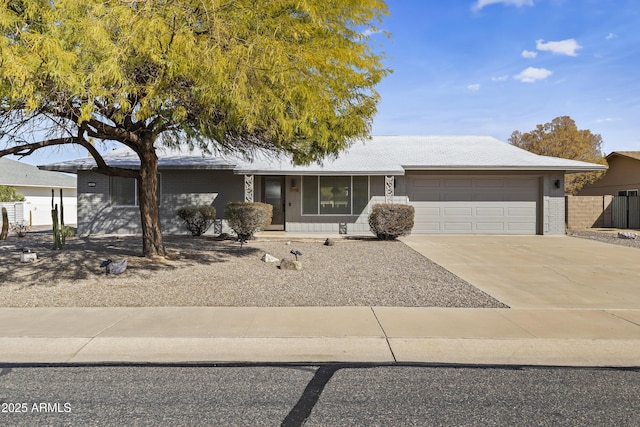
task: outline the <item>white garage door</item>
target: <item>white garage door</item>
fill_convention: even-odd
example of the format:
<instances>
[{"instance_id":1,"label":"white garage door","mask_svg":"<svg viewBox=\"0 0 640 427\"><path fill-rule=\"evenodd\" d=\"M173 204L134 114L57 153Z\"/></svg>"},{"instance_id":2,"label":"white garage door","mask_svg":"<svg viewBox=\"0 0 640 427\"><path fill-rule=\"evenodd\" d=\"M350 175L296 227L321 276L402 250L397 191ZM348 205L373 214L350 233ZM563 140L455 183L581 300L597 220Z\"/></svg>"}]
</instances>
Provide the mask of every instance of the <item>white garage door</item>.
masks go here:
<instances>
[{"instance_id":1,"label":"white garage door","mask_svg":"<svg viewBox=\"0 0 640 427\"><path fill-rule=\"evenodd\" d=\"M440 177L408 176L408 193L411 204L415 207L415 222L413 233L420 234L537 234L537 207L539 195L538 178L472 177Z\"/></svg>"}]
</instances>

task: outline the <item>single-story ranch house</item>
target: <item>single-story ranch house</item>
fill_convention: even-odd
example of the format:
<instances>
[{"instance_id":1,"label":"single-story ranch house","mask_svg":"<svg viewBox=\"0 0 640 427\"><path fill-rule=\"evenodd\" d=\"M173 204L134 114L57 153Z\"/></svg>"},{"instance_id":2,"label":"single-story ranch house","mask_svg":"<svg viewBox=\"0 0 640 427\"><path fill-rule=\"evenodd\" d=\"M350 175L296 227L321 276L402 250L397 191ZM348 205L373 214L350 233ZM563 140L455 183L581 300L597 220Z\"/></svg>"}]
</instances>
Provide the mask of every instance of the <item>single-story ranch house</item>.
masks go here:
<instances>
[{"instance_id":1,"label":"single-story ranch house","mask_svg":"<svg viewBox=\"0 0 640 427\"><path fill-rule=\"evenodd\" d=\"M564 234L565 224L564 174L605 169L601 165L536 155L491 137L473 136L375 136L363 142L357 142L338 158L306 166L295 166L288 158L259 156L250 161L232 156L204 155L198 152L179 152L158 148L161 220L164 233L187 233L174 211L179 207L188 204L210 204L216 208L218 218L222 219L226 203L233 201L260 201L274 205L272 229L290 232L369 233L368 214L372 205L378 203L400 203L414 205L416 213L413 234ZM90 171L95 165L92 157L40 166L48 170L78 173L78 233L86 234L141 233L135 180L101 175ZM104 158L112 166L135 168L139 165L136 155L127 150L115 150Z\"/></svg>"}]
</instances>

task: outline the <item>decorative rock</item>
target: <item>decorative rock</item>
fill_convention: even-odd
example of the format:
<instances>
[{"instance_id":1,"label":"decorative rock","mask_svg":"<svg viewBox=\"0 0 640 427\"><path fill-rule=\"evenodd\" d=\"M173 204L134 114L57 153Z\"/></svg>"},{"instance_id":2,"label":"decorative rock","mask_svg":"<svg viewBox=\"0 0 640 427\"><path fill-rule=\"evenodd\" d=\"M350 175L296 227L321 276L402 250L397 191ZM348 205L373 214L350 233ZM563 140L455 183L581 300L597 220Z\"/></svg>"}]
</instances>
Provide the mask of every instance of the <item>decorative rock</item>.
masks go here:
<instances>
[{"instance_id":1,"label":"decorative rock","mask_svg":"<svg viewBox=\"0 0 640 427\"><path fill-rule=\"evenodd\" d=\"M618 234L618 238L627 239L635 239L637 238L637 234L630 232L619 232Z\"/></svg>"},{"instance_id":2,"label":"decorative rock","mask_svg":"<svg viewBox=\"0 0 640 427\"><path fill-rule=\"evenodd\" d=\"M21 253L20 261L24 263L29 262L33 262L37 260L37 256L36 253L30 252L25 252Z\"/></svg>"},{"instance_id":3,"label":"decorative rock","mask_svg":"<svg viewBox=\"0 0 640 427\"><path fill-rule=\"evenodd\" d=\"M333 239L329 238L328 237L324 243L325 246L333 246L335 243Z\"/></svg>"},{"instance_id":4,"label":"decorative rock","mask_svg":"<svg viewBox=\"0 0 640 427\"><path fill-rule=\"evenodd\" d=\"M101 263L101 267L106 267L106 274L120 274L124 272L127 268L127 259L126 259L115 260L117 261L108 260Z\"/></svg>"},{"instance_id":5,"label":"decorative rock","mask_svg":"<svg viewBox=\"0 0 640 427\"><path fill-rule=\"evenodd\" d=\"M267 253L265 253L261 259L264 262L270 263L279 261L277 260L279 259Z\"/></svg>"},{"instance_id":6,"label":"decorative rock","mask_svg":"<svg viewBox=\"0 0 640 427\"><path fill-rule=\"evenodd\" d=\"M283 270L301 270L302 266L300 262L298 261L293 260L285 258L284 258L280 261L280 265L279 268Z\"/></svg>"}]
</instances>

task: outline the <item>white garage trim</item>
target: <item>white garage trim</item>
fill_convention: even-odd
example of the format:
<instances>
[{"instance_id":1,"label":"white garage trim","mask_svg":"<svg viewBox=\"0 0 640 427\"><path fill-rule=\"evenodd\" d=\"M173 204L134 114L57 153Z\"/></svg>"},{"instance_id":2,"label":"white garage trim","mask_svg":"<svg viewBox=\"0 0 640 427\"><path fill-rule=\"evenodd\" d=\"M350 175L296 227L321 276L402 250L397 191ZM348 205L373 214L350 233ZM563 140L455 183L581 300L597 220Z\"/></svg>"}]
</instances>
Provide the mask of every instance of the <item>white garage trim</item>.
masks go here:
<instances>
[{"instance_id":1,"label":"white garage trim","mask_svg":"<svg viewBox=\"0 0 640 427\"><path fill-rule=\"evenodd\" d=\"M538 177L510 177L430 176L415 176L407 175L409 203L415 207L415 222L413 233L418 234L525 234L530 235L537 234L538 227L539 181Z\"/></svg>"}]
</instances>

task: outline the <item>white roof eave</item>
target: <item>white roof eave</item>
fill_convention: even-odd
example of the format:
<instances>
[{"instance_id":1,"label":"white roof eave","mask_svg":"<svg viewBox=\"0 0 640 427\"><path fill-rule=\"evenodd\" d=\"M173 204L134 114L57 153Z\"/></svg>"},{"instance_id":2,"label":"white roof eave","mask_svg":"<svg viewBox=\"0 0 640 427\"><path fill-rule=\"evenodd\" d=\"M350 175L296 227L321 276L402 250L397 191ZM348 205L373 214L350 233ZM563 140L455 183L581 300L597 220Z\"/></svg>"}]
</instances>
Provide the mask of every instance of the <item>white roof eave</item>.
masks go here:
<instances>
[{"instance_id":1,"label":"white roof eave","mask_svg":"<svg viewBox=\"0 0 640 427\"><path fill-rule=\"evenodd\" d=\"M272 170L250 169L235 169L234 173L238 175L275 175L298 176L317 176L321 175L326 176L381 176L404 175L405 173L404 169L383 171L372 170L368 171L356 170L305 170Z\"/></svg>"},{"instance_id":2,"label":"white roof eave","mask_svg":"<svg viewBox=\"0 0 640 427\"><path fill-rule=\"evenodd\" d=\"M602 165L586 166L522 166L513 165L511 166L483 166L471 165L449 166L419 166L403 166L404 170L409 171L497 171L561 171L571 173L598 171L604 171L608 168Z\"/></svg>"}]
</instances>

